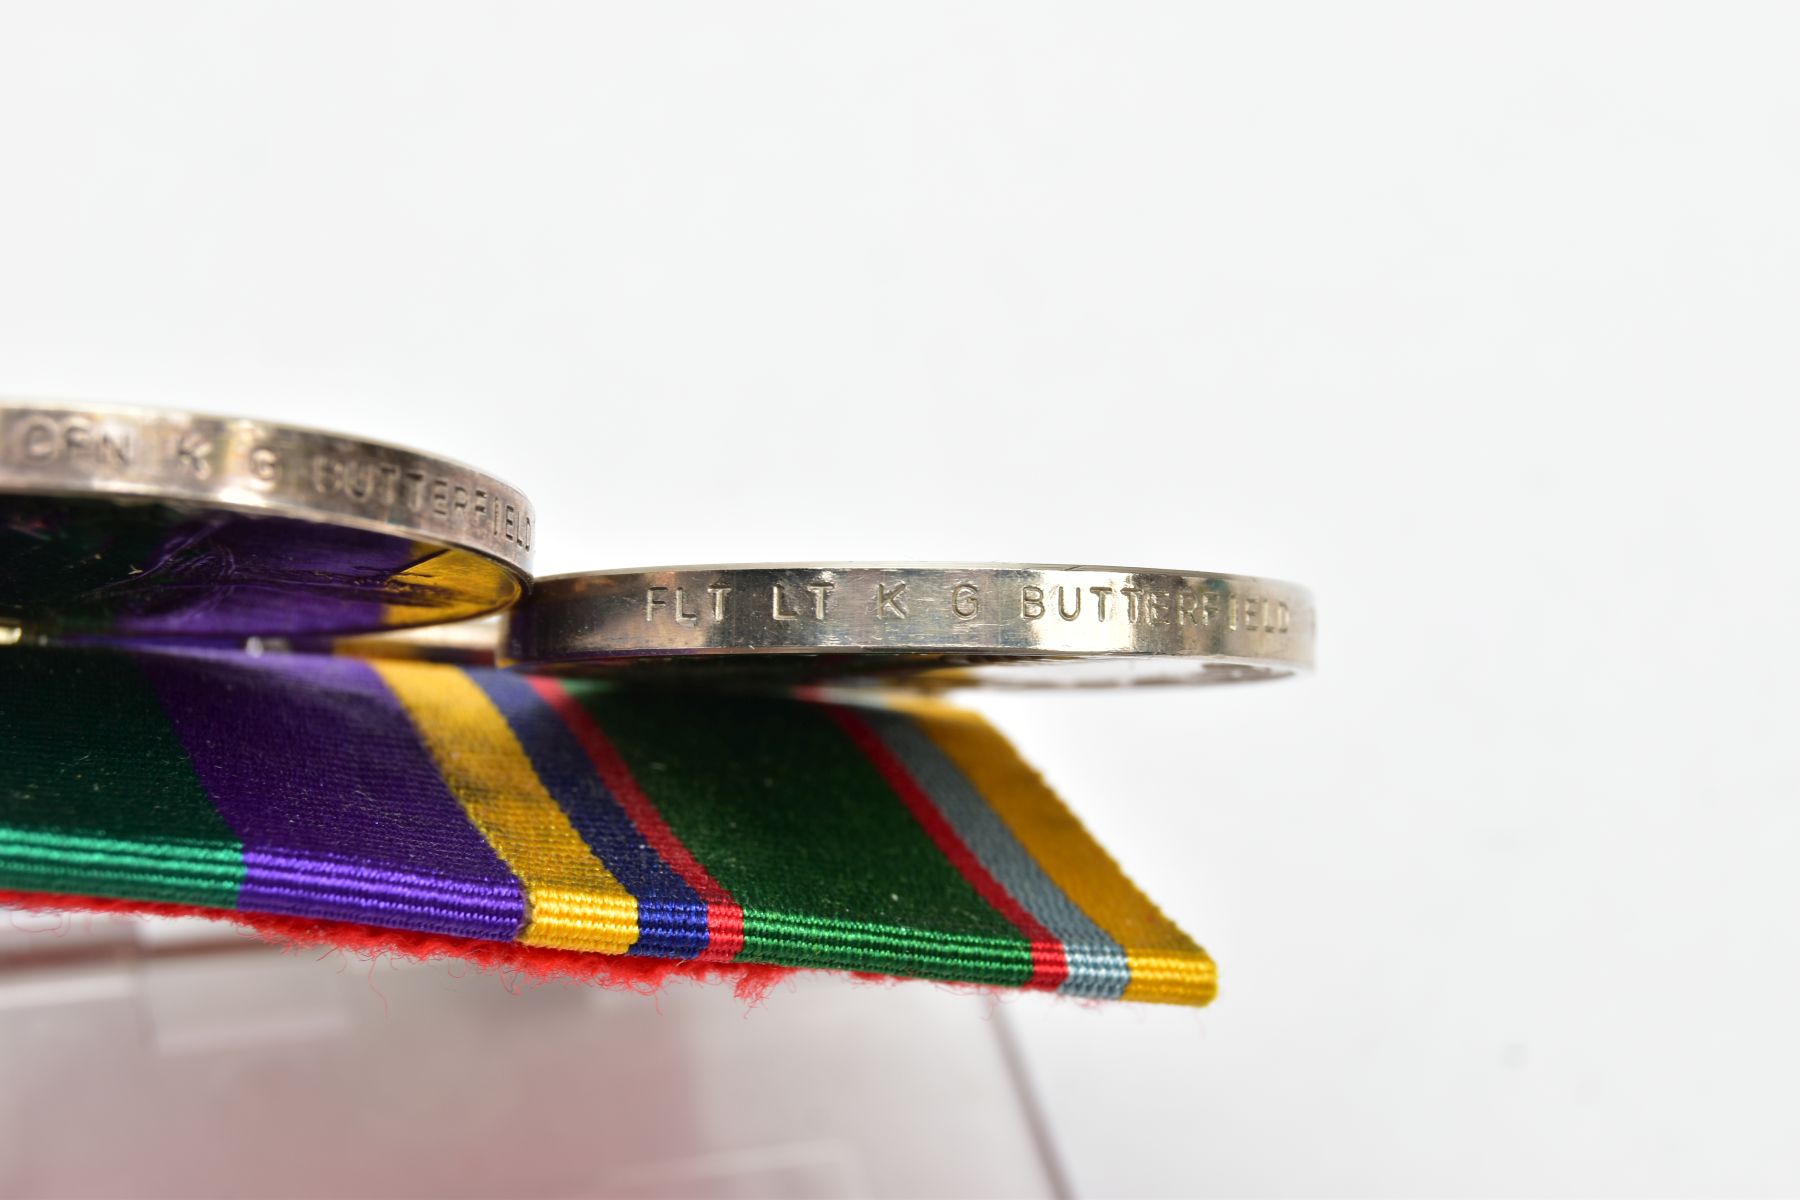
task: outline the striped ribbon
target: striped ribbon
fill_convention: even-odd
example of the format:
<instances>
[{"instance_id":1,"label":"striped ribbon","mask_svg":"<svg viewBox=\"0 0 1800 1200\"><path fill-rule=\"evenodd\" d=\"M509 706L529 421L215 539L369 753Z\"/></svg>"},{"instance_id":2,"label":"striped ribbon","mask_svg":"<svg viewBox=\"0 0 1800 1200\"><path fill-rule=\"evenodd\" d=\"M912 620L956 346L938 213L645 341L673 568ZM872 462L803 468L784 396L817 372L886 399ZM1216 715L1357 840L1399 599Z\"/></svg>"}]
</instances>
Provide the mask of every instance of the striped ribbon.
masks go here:
<instances>
[{"instance_id":1,"label":"striped ribbon","mask_svg":"<svg viewBox=\"0 0 1800 1200\"><path fill-rule=\"evenodd\" d=\"M651 694L490 669L396 659L16 647L0 652L0 717L9 733L0 776L0 888L161 902L346 922L534 947L708 962L839 969L1048 990L1077 996L1201 1004L1215 992L1212 961L1141 894L1001 736L976 716L931 703L888 709L797 699Z\"/></svg>"}]
</instances>

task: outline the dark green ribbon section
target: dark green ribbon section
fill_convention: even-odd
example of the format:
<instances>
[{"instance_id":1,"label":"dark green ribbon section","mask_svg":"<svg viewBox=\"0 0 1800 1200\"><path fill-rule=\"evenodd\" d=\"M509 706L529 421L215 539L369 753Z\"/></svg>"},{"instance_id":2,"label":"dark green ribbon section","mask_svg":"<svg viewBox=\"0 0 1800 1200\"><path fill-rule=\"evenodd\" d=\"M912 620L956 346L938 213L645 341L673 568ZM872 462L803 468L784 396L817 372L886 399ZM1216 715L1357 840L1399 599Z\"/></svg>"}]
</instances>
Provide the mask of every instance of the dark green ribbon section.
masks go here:
<instances>
[{"instance_id":1,"label":"dark green ribbon section","mask_svg":"<svg viewBox=\"0 0 1800 1200\"><path fill-rule=\"evenodd\" d=\"M613 735L641 787L677 834L743 908L744 960L842 968L849 956L857 970L1019 985L1032 974L1030 945L1017 929L985 902L904 810L869 762L821 712L752 698L708 700L701 705L674 695L641 695L571 687L582 706Z\"/></svg>"},{"instance_id":2,"label":"dark green ribbon section","mask_svg":"<svg viewBox=\"0 0 1800 1200\"><path fill-rule=\"evenodd\" d=\"M230 908L235 906L245 872L242 846L209 799L142 672L129 658L112 654L49 654L17 649L0 653L0 724L7 732L0 782L4 797L0 842L7 887Z\"/></svg>"}]
</instances>

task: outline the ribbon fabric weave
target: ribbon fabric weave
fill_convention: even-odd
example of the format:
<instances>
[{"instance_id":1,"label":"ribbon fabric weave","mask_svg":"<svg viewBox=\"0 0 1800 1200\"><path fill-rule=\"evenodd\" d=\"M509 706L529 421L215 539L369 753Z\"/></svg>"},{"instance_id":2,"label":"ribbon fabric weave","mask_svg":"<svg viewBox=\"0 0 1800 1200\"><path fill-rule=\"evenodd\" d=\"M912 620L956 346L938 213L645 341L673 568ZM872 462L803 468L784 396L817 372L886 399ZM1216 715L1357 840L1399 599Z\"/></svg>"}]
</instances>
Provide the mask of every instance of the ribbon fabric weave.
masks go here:
<instances>
[{"instance_id":1,"label":"ribbon fabric weave","mask_svg":"<svg viewBox=\"0 0 1800 1200\"><path fill-rule=\"evenodd\" d=\"M317 655L12 647L0 652L0 712L9 745L0 773L0 888L318 919L531 947L691 961L834 969L1056 991L1075 996L1203 1005L1216 990L1213 962L1137 890L1013 749L979 717L933 703L880 708L803 699L642 692L479 667Z\"/></svg>"}]
</instances>

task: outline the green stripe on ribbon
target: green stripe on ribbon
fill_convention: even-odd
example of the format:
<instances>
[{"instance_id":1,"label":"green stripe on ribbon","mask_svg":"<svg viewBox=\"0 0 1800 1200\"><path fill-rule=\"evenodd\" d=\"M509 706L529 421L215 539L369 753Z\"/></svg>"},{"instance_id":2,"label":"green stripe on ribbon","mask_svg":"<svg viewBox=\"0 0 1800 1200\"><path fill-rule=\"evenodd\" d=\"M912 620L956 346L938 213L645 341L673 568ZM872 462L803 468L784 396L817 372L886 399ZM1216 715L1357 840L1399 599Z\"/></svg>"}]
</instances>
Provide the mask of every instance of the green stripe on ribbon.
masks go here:
<instances>
[{"instance_id":1,"label":"green stripe on ribbon","mask_svg":"<svg viewBox=\"0 0 1800 1200\"><path fill-rule=\"evenodd\" d=\"M625 694L575 682L567 689L615 739L638 783L685 845L743 907L745 944L739 960L1018 985L1032 976L1030 945L1009 922L991 908L930 840L865 757L825 714L806 704L764 698L694 702L670 695Z\"/></svg>"},{"instance_id":2,"label":"green stripe on ribbon","mask_svg":"<svg viewBox=\"0 0 1800 1200\"><path fill-rule=\"evenodd\" d=\"M0 848L9 887L233 908L244 874L242 846L211 803L145 678L124 656L106 654L50 656L22 648L0 651L0 728L6 729L6 749L0 759Z\"/></svg>"}]
</instances>

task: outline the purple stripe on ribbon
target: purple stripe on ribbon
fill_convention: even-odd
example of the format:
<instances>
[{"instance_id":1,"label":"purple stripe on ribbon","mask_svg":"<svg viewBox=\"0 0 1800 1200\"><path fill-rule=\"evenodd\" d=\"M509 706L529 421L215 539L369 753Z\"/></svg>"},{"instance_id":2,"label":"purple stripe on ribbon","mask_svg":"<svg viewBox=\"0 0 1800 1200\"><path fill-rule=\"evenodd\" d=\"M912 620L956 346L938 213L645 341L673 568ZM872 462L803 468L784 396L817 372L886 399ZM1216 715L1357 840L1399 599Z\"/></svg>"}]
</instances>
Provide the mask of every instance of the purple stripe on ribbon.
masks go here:
<instances>
[{"instance_id":1,"label":"purple stripe on ribbon","mask_svg":"<svg viewBox=\"0 0 1800 1200\"><path fill-rule=\"evenodd\" d=\"M265 655L252 660L197 652L144 655L144 666L214 805L243 842L246 875L237 904L245 910L333 919L495 940L514 940L526 917L523 887L468 819L446 786L404 711L370 667L354 660L302 655Z\"/></svg>"}]
</instances>

